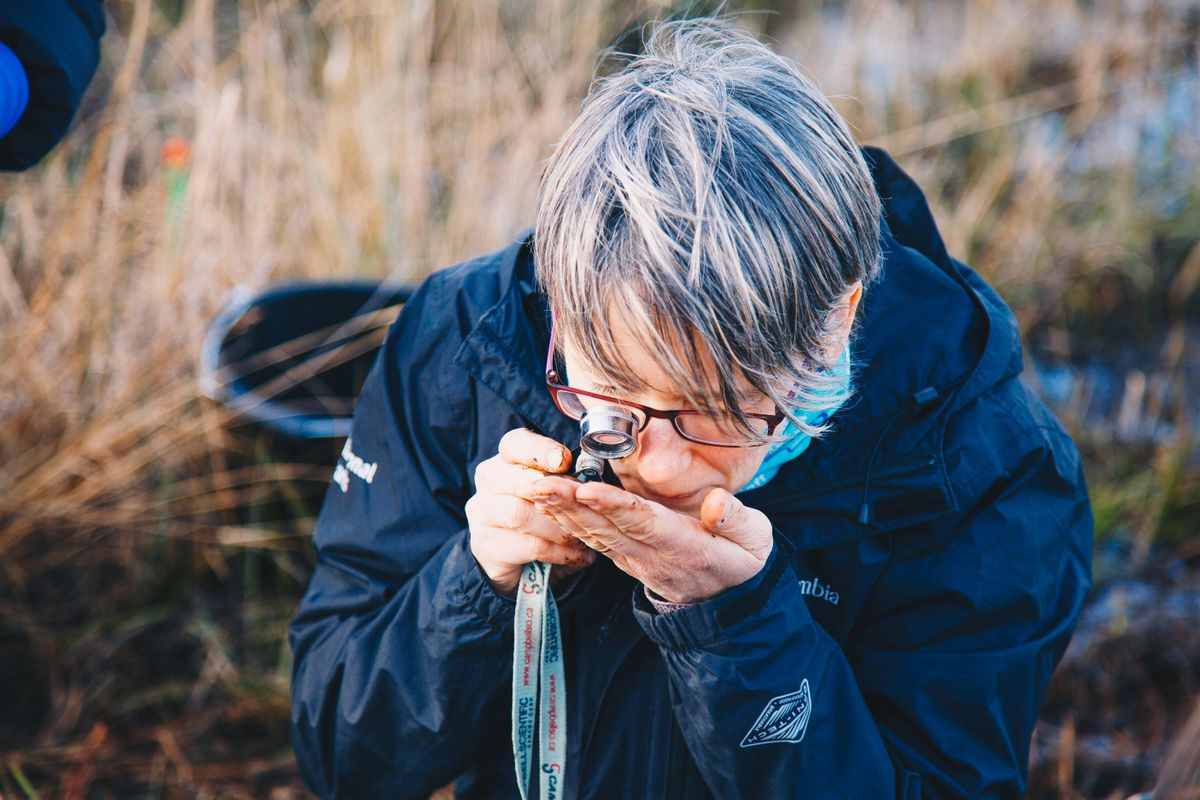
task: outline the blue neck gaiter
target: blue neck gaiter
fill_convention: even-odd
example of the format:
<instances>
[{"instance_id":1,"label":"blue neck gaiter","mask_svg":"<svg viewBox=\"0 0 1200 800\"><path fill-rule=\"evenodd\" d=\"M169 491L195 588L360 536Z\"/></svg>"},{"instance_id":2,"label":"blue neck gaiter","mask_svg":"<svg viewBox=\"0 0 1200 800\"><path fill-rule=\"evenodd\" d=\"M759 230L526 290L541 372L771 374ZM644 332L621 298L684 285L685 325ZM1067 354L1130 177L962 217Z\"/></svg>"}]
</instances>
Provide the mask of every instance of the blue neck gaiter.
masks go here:
<instances>
[{"instance_id":1,"label":"blue neck gaiter","mask_svg":"<svg viewBox=\"0 0 1200 800\"><path fill-rule=\"evenodd\" d=\"M789 419L785 423L780 433L785 439L770 445L767 454L755 475L751 479L739 492L760 488L775 477L782 465L801 455L811 443L812 437L805 434ZM835 375L840 380L836 391L828 390L822 394L839 395L844 397L849 387L850 373L849 348L847 345L838 361L832 368ZM843 404L838 402L822 409L793 409L794 413L807 423L816 426L823 425Z\"/></svg>"}]
</instances>

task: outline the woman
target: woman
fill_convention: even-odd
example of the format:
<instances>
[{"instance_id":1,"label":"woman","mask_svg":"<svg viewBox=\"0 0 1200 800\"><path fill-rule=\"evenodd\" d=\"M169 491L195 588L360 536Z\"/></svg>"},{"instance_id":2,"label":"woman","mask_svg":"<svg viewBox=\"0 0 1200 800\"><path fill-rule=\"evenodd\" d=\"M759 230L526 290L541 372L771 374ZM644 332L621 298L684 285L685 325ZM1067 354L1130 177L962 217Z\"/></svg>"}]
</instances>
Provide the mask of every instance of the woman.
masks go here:
<instances>
[{"instance_id":1,"label":"woman","mask_svg":"<svg viewBox=\"0 0 1200 800\"><path fill-rule=\"evenodd\" d=\"M565 752L543 797L1010 797L1023 791L1030 735L1052 671L1074 628L1090 579L1091 518L1077 452L1054 418L1020 381L1020 341L1013 317L990 286L946 252L919 190L883 151L859 148L828 100L791 64L744 33L707 20L656 26L644 55L595 87L544 170L535 226L506 250L436 273L405 307L369 379L316 529L317 569L290 632L294 651L293 736L301 771L323 797L420 797L454 779L459 797L515 797L511 701L515 592L527 561L551 564L565 682ZM633 410L637 450L611 463L607 482L581 484L567 478L582 411L599 402ZM557 722L542 715L542 742Z\"/></svg>"}]
</instances>

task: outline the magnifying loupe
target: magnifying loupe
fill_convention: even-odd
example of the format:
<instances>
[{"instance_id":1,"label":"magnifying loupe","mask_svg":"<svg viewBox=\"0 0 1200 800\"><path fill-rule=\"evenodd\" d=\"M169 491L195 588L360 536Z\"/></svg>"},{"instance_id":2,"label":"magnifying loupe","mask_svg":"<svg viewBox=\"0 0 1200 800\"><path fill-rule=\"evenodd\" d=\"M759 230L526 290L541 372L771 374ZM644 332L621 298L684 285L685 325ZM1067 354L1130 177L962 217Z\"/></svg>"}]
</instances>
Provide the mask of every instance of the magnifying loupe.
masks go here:
<instances>
[{"instance_id":1,"label":"magnifying loupe","mask_svg":"<svg viewBox=\"0 0 1200 800\"><path fill-rule=\"evenodd\" d=\"M575 477L583 482L603 480L604 460L626 457L633 452L636 446L637 419L628 410L615 406L599 406L589 410L580 418L581 437L580 441L581 451L576 461Z\"/></svg>"},{"instance_id":2,"label":"magnifying loupe","mask_svg":"<svg viewBox=\"0 0 1200 800\"><path fill-rule=\"evenodd\" d=\"M605 405L590 409L580 420L581 436L580 443L583 450L599 458L605 459L622 458L632 453L636 446L637 419L629 410L616 406Z\"/></svg>"}]
</instances>

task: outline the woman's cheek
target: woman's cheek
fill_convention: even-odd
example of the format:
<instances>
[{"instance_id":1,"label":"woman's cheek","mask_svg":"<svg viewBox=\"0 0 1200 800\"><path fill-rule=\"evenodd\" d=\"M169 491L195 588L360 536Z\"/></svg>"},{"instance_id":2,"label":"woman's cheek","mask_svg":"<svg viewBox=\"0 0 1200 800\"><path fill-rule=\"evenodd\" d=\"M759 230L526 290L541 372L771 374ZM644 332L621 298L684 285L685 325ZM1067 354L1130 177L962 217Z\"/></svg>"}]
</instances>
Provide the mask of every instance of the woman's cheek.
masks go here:
<instances>
[{"instance_id":1,"label":"woman's cheek","mask_svg":"<svg viewBox=\"0 0 1200 800\"><path fill-rule=\"evenodd\" d=\"M708 469L694 471L695 477L700 478L701 482L696 488L704 486L720 486L731 493L737 493L754 475L765 458L769 445L757 448L743 449L715 448L702 448L709 453L693 453L693 468L703 465ZM630 460L622 459L610 462L614 473L627 488L631 480L640 485L641 481L636 469L636 464Z\"/></svg>"},{"instance_id":2,"label":"woman's cheek","mask_svg":"<svg viewBox=\"0 0 1200 800\"><path fill-rule=\"evenodd\" d=\"M737 465L731 471L729 475L732 486L728 487L731 493L735 493L751 480L765 458L768 447L764 446L759 448L747 449Z\"/></svg>"}]
</instances>

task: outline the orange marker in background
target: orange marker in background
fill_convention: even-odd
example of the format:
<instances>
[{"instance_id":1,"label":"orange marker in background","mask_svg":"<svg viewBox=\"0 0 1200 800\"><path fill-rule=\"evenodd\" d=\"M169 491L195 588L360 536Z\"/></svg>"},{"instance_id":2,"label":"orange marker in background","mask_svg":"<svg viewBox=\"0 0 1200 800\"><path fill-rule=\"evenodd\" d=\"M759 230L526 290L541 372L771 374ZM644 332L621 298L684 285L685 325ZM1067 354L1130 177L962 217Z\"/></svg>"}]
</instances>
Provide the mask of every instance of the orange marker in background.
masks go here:
<instances>
[{"instance_id":1,"label":"orange marker in background","mask_svg":"<svg viewBox=\"0 0 1200 800\"><path fill-rule=\"evenodd\" d=\"M191 149L190 142L181 137L171 137L165 141L161 148L160 157L166 178L168 191L166 207L167 227L171 243L174 248L179 243L189 176Z\"/></svg>"}]
</instances>

